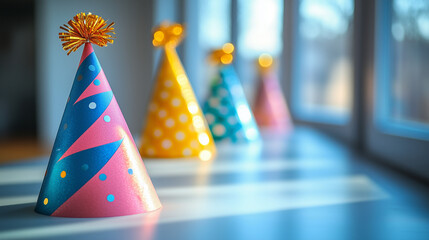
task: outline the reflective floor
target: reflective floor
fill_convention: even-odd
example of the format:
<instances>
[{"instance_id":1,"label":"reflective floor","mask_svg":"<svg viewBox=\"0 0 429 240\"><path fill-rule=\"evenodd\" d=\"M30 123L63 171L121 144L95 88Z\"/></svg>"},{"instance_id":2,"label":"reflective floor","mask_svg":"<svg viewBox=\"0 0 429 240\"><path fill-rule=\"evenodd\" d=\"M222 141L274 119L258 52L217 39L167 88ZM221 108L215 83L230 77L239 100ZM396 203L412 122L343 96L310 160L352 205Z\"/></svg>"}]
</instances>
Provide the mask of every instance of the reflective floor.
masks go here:
<instances>
[{"instance_id":1,"label":"reflective floor","mask_svg":"<svg viewBox=\"0 0 429 240\"><path fill-rule=\"evenodd\" d=\"M202 162L195 160L144 160L164 207L160 210L149 214L110 218L88 219L54 218L37 214L33 211L48 157L20 163L0 165L0 239L193 239L379 239L429 239L429 188L382 167L350 151L346 147L315 131L307 128L298 128L290 136L276 137L265 132L264 144L240 145L220 144L218 158L212 162Z\"/></svg>"}]
</instances>

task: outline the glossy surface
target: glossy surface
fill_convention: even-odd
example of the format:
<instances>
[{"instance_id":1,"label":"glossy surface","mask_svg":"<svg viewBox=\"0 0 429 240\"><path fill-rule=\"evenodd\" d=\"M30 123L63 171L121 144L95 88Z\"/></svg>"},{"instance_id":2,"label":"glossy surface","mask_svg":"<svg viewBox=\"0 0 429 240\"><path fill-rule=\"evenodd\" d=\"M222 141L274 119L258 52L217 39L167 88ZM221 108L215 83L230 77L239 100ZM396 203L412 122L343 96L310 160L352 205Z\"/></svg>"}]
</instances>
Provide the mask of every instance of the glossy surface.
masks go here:
<instances>
[{"instance_id":1,"label":"glossy surface","mask_svg":"<svg viewBox=\"0 0 429 240\"><path fill-rule=\"evenodd\" d=\"M265 141L263 145L246 146L220 145L217 159L211 162L184 160L144 160L164 208L148 214L110 218L88 219L53 218L34 213L34 207L47 158L0 166L0 239L163 239L351 239L429 239L429 193L428 188L397 174L372 164L368 160L353 153L338 143L310 129L298 128L288 137L264 136Z\"/></svg>"}]
</instances>

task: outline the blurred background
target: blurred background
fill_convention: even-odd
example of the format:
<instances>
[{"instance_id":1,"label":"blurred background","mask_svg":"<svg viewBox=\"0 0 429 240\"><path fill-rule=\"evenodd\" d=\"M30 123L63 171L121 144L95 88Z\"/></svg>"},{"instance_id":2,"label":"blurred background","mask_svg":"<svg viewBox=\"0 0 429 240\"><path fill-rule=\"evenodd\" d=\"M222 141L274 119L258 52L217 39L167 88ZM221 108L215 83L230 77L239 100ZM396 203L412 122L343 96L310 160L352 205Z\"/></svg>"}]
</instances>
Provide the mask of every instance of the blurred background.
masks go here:
<instances>
[{"instance_id":1,"label":"blurred background","mask_svg":"<svg viewBox=\"0 0 429 240\"><path fill-rule=\"evenodd\" d=\"M429 151L429 69L426 65L429 59L429 0L361 0L159 0L137 1L131 0L113 1L76 0L72 1L38 0L1 1L0 13L2 34L0 49L0 161L6 162L49 154L65 105L80 58L80 51L67 56L58 38L59 27L79 12L91 12L114 22L117 36L113 45L95 49L132 133L138 136L141 131L160 52L152 47L152 28L165 20L186 24L187 36L178 51L200 104L205 99L209 85L207 55L209 51L231 41L236 47L235 67L244 87L247 98L252 104L257 78L255 59L262 53L270 53L276 60L276 70L295 125L306 125L331 135L363 154L370 156L411 175L428 179Z\"/></svg>"}]
</instances>

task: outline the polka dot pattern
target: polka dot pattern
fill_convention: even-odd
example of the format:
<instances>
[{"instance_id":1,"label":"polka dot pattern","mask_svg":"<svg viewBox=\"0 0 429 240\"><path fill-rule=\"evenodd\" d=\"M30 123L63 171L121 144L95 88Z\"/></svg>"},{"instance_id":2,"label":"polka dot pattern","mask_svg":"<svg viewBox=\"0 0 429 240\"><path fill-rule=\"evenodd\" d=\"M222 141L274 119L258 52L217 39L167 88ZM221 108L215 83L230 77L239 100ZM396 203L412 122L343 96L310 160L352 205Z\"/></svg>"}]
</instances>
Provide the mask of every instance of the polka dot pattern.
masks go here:
<instances>
[{"instance_id":1,"label":"polka dot pattern","mask_svg":"<svg viewBox=\"0 0 429 240\"><path fill-rule=\"evenodd\" d=\"M92 103L89 103L88 107L91 109L95 109L97 105L96 104L95 102L90 102Z\"/></svg>"},{"instance_id":2,"label":"polka dot pattern","mask_svg":"<svg viewBox=\"0 0 429 240\"><path fill-rule=\"evenodd\" d=\"M218 76L210 90L208 98L204 105L204 113L215 141L229 141L233 142L250 141L259 139L259 132L248 104L240 83L231 65L220 67ZM205 152L203 155L206 156Z\"/></svg>"},{"instance_id":3,"label":"polka dot pattern","mask_svg":"<svg viewBox=\"0 0 429 240\"><path fill-rule=\"evenodd\" d=\"M164 60L161 65L154 88L151 101L148 108L147 115L146 124L143 129L142 138L146 140L140 145L140 152L143 157L171 158L188 157L200 157L200 152L204 150L210 153L210 159L214 157L216 152L215 145L207 124L194 94L193 90L175 52L173 57L169 55L169 61Z\"/></svg>"},{"instance_id":4,"label":"polka dot pattern","mask_svg":"<svg viewBox=\"0 0 429 240\"><path fill-rule=\"evenodd\" d=\"M146 172L126 123L98 60L92 50L91 44L85 44L85 46L73 86L68 98L66 107L61 122L58 126L56 141L52 149L50 160L40 192L35 211L50 216L85 218L119 216L153 211L161 206L155 191Z\"/></svg>"},{"instance_id":5,"label":"polka dot pattern","mask_svg":"<svg viewBox=\"0 0 429 240\"><path fill-rule=\"evenodd\" d=\"M109 115L105 115L103 118L104 121L108 123L109 121L110 123L111 119Z\"/></svg>"},{"instance_id":6,"label":"polka dot pattern","mask_svg":"<svg viewBox=\"0 0 429 240\"><path fill-rule=\"evenodd\" d=\"M83 164L81 167L81 168L83 171L87 171L89 168L88 164Z\"/></svg>"},{"instance_id":7,"label":"polka dot pattern","mask_svg":"<svg viewBox=\"0 0 429 240\"><path fill-rule=\"evenodd\" d=\"M108 202L112 202L116 199L115 198L113 194L109 194L106 199L107 199Z\"/></svg>"},{"instance_id":8,"label":"polka dot pattern","mask_svg":"<svg viewBox=\"0 0 429 240\"><path fill-rule=\"evenodd\" d=\"M103 173L99 175L99 179L102 181L105 181L107 178L106 174Z\"/></svg>"},{"instance_id":9,"label":"polka dot pattern","mask_svg":"<svg viewBox=\"0 0 429 240\"><path fill-rule=\"evenodd\" d=\"M95 71L95 66L93 65L89 65L88 68L90 71Z\"/></svg>"}]
</instances>

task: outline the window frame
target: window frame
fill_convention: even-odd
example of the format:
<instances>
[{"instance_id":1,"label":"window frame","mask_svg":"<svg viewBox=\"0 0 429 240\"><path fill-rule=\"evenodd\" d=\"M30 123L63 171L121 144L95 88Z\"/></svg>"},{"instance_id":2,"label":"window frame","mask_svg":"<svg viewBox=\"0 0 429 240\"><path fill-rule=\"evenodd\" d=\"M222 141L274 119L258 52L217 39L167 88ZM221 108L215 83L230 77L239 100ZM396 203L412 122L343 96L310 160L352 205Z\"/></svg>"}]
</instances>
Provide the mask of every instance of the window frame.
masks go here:
<instances>
[{"instance_id":1,"label":"window frame","mask_svg":"<svg viewBox=\"0 0 429 240\"><path fill-rule=\"evenodd\" d=\"M375 125L384 133L400 137L414 139L429 140L429 126L410 121L395 121L391 114L388 105L394 101L391 92L392 87L391 83L393 75L389 69L394 67L392 61L388 61L392 58L392 42L391 29L393 17L393 1L379 0L377 4L376 32L375 41L376 50L375 55L375 63L377 67L376 76L377 81L376 81L374 90L375 98Z\"/></svg>"},{"instance_id":2,"label":"window frame","mask_svg":"<svg viewBox=\"0 0 429 240\"><path fill-rule=\"evenodd\" d=\"M361 118L362 106L362 101L360 98L361 86L357 86L357 81L361 77L357 71L360 67L361 61L361 55L357 39L361 39L361 26L360 21L362 20L361 11L361 1L354 1L354 5L352 43L352 49L350 57L353 59L352 68L352 101L350 115L345 121L339 121L333 120L329 117L327 118L322 116L316 120L303 116L298 116L294 104L297 100L296 94L292 93L297 89L294 79L297 79L297 59L298 55L296 46L300 43L297 33L299 26L299 0L292 0L290 1L284 1L284 9L283 54L283 62L287 64L283 66L283 73L284 90L289 107L292 112L292 117L294 122L300 124L314 127L354 146L361 146L363 136L359 132L359 118Z\"/></svg>"},{"instance_id":3,"label":"window frame","mask_svg":"<svg viewBox=\"0 0 429 240\"><path fill-rule=\"evenodd\" d=\"M422 179L429 180L429 176L427 172L429 168L429 163L428 159L429 153L429 142L425 140L402 135L397 132L394 134L379 127L378 111L382 111L383 104L388 104L388 96L383 96L377 95L377 89L382 89L386 87L386 77L389 82L389 77L390 71L385 71L389 64L385 62L388 58L382 54L386 54L382 40L385 39L379 36L383 34L390 37L390 27L383 26L387 18L389 17L383 9L389 6L391 0L380 0L375 3L371 1L365 1L365 10L370 13L368 19L372 24L372 29L365 30L365 41L363 45L369 46L364 49L365 55L364 63L362 71L365 72L364 78L366 99L365 107L366 117L364 122L365 126L365 134L364 143L366 151L374 156L379 160L404 172L410 173L414 176ZM382 31L387 29L388 33ZM386 112L381 112L381 114L386 114Z\"/></svg>"}]
</instances>

